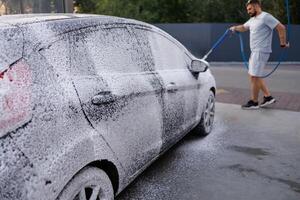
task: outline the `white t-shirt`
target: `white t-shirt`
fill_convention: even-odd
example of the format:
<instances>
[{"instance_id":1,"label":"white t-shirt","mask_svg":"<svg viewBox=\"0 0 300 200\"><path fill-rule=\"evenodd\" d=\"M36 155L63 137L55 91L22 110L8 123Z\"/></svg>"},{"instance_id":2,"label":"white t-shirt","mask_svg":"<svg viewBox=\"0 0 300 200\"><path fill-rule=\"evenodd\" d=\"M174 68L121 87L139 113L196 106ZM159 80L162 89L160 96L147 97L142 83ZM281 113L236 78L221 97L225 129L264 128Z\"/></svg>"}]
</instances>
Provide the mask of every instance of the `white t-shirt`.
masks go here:
<instances>
[{"instance_id":1,"label":"white t-shirt","mask_svg":"<svg viewBox=\"0 0 300 200\"><path fill-rule=\"evenodd\" d=\"M272 42L273 30L280 22L274 17L270 14L266 12L263 12L257 16L251 18L243 25L246 29L250 30L250 47L252 52L256 52L271 53L272 51Z\"/></svg>"}]
</instances>

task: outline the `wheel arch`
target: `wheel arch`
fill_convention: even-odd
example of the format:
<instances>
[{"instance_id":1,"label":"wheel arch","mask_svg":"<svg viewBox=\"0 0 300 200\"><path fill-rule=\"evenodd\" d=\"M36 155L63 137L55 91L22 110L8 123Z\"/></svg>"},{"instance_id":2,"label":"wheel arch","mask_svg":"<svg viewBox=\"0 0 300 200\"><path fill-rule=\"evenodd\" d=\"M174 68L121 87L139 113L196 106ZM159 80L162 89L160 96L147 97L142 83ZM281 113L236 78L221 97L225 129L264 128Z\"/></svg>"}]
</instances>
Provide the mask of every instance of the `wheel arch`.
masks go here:
<instances>
[{"instance_id":1,"label":"wheel arch","mask_svg":"<svg viewBox=\"0 0 300 200\"><path fill-rule=\"evenodd\" d=\"M210 92L211 90L216 97L216 88L214 87L212 87L211 86L210 90Z\"/></svg>"},{"instance_id":2,"label":"wheel arch","mask_svg":"<svg viewBox=\"0 0 300 200\"><path fill-rule=\"evenodd\" d=\"M108 160L104 159L102 160L97 160L92 162L85 166L89 166L98 168L102 170L107 174L111 181L113 188L115 194L116 194L119 188L119 173L117 167L111 162Z\"/></svg>"}]
</instances>

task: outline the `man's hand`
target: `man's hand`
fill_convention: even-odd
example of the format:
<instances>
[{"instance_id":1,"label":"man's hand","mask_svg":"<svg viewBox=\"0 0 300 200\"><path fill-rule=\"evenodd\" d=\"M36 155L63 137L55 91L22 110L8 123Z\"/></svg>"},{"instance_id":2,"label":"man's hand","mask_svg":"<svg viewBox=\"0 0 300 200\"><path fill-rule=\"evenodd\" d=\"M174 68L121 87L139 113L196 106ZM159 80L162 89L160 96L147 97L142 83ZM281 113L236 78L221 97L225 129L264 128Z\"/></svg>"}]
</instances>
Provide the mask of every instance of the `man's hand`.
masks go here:
<instances>
[{"instance_id":1,"label":"man's hand","mask_svg":"<svg viewBox=\"0 0 300 200\"><path fill-rule=\"evenodd\" d=\"M234 34L236 30L236 26L233 26L229 28L230 30L230 32L231 30Z\"/></svg>"},{"instance_id":2,"label":"man's hand","mask_svg":"<svg viewBox=\"0 0 300 200\"><path fill-rule=\"evenodd\" d=\"M283 43L285 44L280 44L280 47L283 48L289 48L290 46L290 44L288 43Z\"/></svg>"},{"instance_id":3,"label":"man's hand","mask_svg":"<svg viewBox=\"0 0 300 200\"><path fill-rule=\"evenodd\" d=\"M233 26L228 29L231 30L233 33L238 32L244 32L249 30L242 25L237 25L239 26Z\"/></svg>"}]
</instances>

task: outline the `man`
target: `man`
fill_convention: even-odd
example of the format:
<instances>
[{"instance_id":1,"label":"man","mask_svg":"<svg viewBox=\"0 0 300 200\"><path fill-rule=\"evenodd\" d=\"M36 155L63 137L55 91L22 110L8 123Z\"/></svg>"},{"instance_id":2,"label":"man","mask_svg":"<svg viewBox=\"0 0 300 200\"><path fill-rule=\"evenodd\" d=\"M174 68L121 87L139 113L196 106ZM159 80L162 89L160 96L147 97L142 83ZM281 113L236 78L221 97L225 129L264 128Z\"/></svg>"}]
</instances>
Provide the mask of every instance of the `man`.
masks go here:
<instances>
[{"instance_id":1,"label":"man","mask_svg":"<svg viewBox=\"0 0 300 200\"><path fill-rule=\"evenodd\" d=\"M273 30L275 27L278 32L280 41L280 45L283 49L289 47L286 41L286 31L285 26L270 14L262 11L261 4L259 0L249 0L246 4L247 11L251 18L243 25L233 26L229 29L232 31L244 32L250 30L250 41L251 55L249 61L249 77L251 85L251 100L243 106L242 104L242 109L257 109L272 104L276 102L275 98L272 97L269 90L264 81L260 76L264 76L264 68L268 61L271 51ZM259 106L258 97L261 89L264 95L263 101Z\"/></svg>"}]
</instances>

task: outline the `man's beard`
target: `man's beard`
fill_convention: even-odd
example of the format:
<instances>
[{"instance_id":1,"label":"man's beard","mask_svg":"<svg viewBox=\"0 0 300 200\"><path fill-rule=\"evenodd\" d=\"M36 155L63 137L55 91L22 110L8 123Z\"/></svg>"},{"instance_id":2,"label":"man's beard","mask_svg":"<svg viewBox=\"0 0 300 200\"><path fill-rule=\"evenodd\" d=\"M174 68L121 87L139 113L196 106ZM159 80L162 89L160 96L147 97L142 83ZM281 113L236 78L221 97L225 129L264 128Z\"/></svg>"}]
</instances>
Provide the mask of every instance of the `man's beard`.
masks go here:
<instances>
[{"instance_id":1,"label":"man's beard","mask_svg":"<svg viewBox=\"0 0 300 200\"><path fill-rule=\"evenodd\" d=\"M252 17L255 17L257 15L257 11L253 11L255 12L249 14L251 18Z\"/></svg>"}]
</instances>

